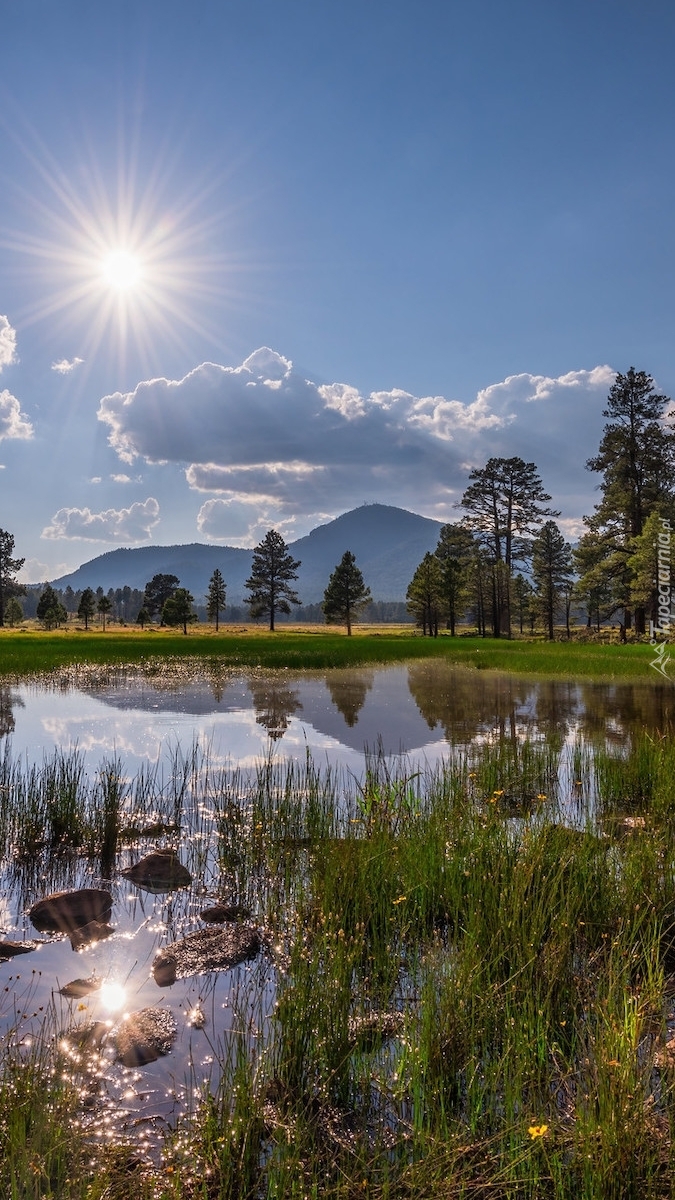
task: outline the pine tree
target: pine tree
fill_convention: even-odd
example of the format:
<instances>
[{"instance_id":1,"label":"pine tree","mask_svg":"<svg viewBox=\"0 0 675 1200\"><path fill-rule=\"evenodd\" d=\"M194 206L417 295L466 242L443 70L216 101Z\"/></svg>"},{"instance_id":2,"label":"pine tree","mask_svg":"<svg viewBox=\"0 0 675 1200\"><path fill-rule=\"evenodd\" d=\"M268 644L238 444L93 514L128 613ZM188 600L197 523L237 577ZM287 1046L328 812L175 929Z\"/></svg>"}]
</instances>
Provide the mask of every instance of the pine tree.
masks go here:
<instances>
[{"instance_id":1,"label":"pine tree","mask_svg":"<svg viewBox=\"0 0 675 1200\"><path fill-rule=\"evenodd\" d=\"M4 624L5 607L7 600L11 597L25 594L26 588L17 582L16 576L23 566L26 559L13 557L15 545L14 535L0 528L0 627Z\"/></svg>"},{"instance_id":2,"label":"pine tree","mask_svg":"<svg viewBox=\"0 0 675 1200\"><path fill-rule=\"evenodd\" d=\"M161 614L166 600L172 596L180 582L178 577L172 574L164 574L158 573L146 585L144 595L144 606L149 613L151 620L157 613Z\"/></svg>"},{"instance_id":3,"label":"pine tree","mask_svg":"<svg viewBox=\"0 0 675 1200\"><path fill-rule=\"evenodd\" d=\"M106 619L113 607L111 599L106 595L100 595L98 598L96 608L101 618L103 633L106 629Z\"/></svg>"},{"instance_id":4,"label":"pine tree","mask_svg":"<svg viewBox=\"0 0 675 1200\"><path fill-rule=\"evenodd\" d=\"M446 524L441 528L438 544L434 553L439 560L441 571L440 584L443 601L451 636L455 636L456 624L468 600L469 592L468 588L471 559L474 546L474 538L469 530L458 524Z\"/></svg>"},{"instance_id":5,"label":"pine tree","mask_svg":"<svg viewBox=\"0 0 675 1200\"><path fill-rule=\"evenodd\" d=\"M546 625L549 640L554 640L554 621L556 609L563 587L572 581L572 559L571 548L565 541L564 536L555 522L549 519L543 526L533 543L532 571L537 591L537 600Z\"/></svg>"},{"instance_id":6,"label":"pine tree","mask_svg":"<svg viewBox=\"0 0 675 1200\"><path fill-rule=\"evenodd\" d=\"M24 614L22 606L18 599L14 596L10 596L5 605L5 609L4 613L5 623L11 627L21 623L24 618Z\"/></svg>"},{"instance_id":7,"label":"pine tree","mask_svg":"<svg viewBox=\"0 0 675 1200\"><path fill-rule=\"evenodd\" d=\"M352 635L352 622L358 619L359 611L373 599L369 589L365 584L362 573L356 565L355 557L350 551L346 551L330 577L321 606L328 624L346 624L348 636Z\"/></svg>"},{"instance_id":8,"label":"pine tree","mask_svg":"<svg viewBox=\"0 0 675 1200\"><path fill-rule=\"evenodd\" d=\"M82 593L77 611L77 616L85 622L85 630L88 630L88 622L94 615L96 611L96 601L94 593L91 588L86 588Z\"/></svg>"},{"instance_id":9,"label":"pine tree","mask_svg":"<svg viewBox=\"0 0 675 1200\"><path fill-rule=\"evenodd\" d=\"M460 505L469 513L464 522L466 527L476 532L490 552L492 561L491 597L494 636L511 635L511 575L514 562L527 556L530 547L525 539L538 531L545 518L559 516L558 512L545 506L551 497L546 493L534 463L527 463L517 456L509 458L490 458L484 468L472 471L469 477L472 482L465 492Z\"/></svg>"},{"instance_id":10,"label":"pine tree","mask_svg":"<svg viewBox=\"0 0 675 1200\"><path fill-rule=\"evenodd\" d=\"M408 610L412 613L418 625L422 627L423 635L438 637L438 625L442 615L441 568L438 558L432 552L427 552L416 570L407 590L406 598Z\"/></svg>"},{"instance_id":11,"label":"pine tree","mask_svg":"<svg viewBox=\"0 0 675 1200\"><path fill-rule=\"evenodd\" d=\"M641 608L647 614L654 629L659 629L660 605L670 611L672 588L672 565L671 558L672 530L675 525L675 512L662 513L655 510L644 523L642 534L632 539L627 565L631 573L630 590L631 603L635 606L636 614ZM671 621L669 617L660 628L670 627Z\"/></svg>"},{"instance_id":12,"label":"pine tree","mask_svg":"<svg viewBox=\"0 0 675 1200\"><path fill-rule=\"evenodd\" d=\"M66 622L68 618L67 611L61 602L56 592L50 584L46 584L37 603L36 614L37 618L43 622L47 629L52 629Z\"/></svg>"},{"instance_id":13,"label":"pine tree","mask_svg":"<svg viewBox=\"0 0 675 1200\"><path fill-rule=\"evenodd\" d=\"M290 586L291 581L297 579L297 570L301 564L299 560L294 560L280 534L275 530L270 530L254 550L252 561L252 573L245 585L250 594L247 602L252 618L269 615L269 631L274 631L276 613L290 614L292 605L299 605L300 601L296 593Z\"/></svg>"},{"instance_id":14,"label":"pine tree","mask_svg":"<svg viewBox=\"0 0 675 1200\"><path fill-rule=\"evenodd\" d=\"M530 614L530 605L533 592L532 586L528 579L521 573L517 573L512 580L512 593L515 611L518 619L519 630L521 634L524 632L524 625Z\"/></svg>"},{"instance_id":15,"label":"pine tree","mask_svg":"<svg viewBox=\"0 0 675 1200\"><path fill-rule=\"evenodd\" d=\"M610 391L603 415L608 418L597 455L587 461L587 469L602 474L602 498L591 517L585 519L588 529L580 543L580 556L586 560L581 585L587 591L599 574L612 583L611 612L623 608L626 627L632 625L632 605L636 598L632 588L632 569L628 561L633 554L635 538L639 538L650 515L671 505L675 486L675 434L665 418L670 399L654 390L653 377L631 366L625 375L618 373ZM638 633L645 632L645 605L638 599L635 609L635 626Z\"/></svg>"},{"instance_id":16,"label":"pine tree","mask_svg":"<svg viewBox=\"0 0 675 1200\"><path fill-rule=\"evenodd\" d=\"M192 608L195 599L186 588L176 588L172 595L165 601L162 611L162 623L172 626L182 625L184 634L187 635L187 624L196 621L197 617Z\"/></svg>"},{"instance_id":17,"label":"pine tree","mask_svg":"<svg viewBox=\"0 0 675 1200\"><path fill-rule=\"evenodd\" d=\"M221 571L216 568L213 573L209 582L207 594L207 615L209 620L215 620L216 633L219 629L219 612L225 609L226 601L226 586Z\"/></svg>"}]
</instances>

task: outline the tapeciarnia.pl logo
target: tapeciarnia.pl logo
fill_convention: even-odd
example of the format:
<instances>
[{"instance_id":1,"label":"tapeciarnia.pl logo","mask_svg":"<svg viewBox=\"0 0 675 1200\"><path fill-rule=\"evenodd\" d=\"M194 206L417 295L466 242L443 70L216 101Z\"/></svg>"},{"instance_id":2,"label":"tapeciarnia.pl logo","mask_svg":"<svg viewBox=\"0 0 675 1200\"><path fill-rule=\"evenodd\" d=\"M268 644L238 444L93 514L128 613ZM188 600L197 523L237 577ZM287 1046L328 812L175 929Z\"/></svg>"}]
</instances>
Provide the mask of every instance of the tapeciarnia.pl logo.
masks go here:
<instances>
[{"instance_id":1,"label":"tapeciarnia.pl logo","mask_svg":"<svg viewBox=\"0 0 675 1200\"><path fill-rule=\"evenodd\" d=\"M670 677L666 669L671 658L668 647L668 641L673 621L673 599L671 583L671 526L668 518L661 518L661 530L658 535L658 626L650 619L650 645L656 650L650 666L670 681ZM666 640L656 642L656 632L663 634Z\"/></svg>"}]
</instances>

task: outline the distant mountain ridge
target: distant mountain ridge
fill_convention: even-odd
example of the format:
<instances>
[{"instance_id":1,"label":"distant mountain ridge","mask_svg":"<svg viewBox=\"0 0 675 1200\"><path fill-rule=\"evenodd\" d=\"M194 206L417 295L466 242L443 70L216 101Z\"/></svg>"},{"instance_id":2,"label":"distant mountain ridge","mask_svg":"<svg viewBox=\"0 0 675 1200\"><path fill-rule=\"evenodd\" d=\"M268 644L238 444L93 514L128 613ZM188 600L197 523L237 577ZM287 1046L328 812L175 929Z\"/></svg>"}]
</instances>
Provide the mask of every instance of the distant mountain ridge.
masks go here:
<instances>
[{"instance_id":1,"label":"distant mountain ridge","mask_svg":"<svg viewBox=\"0 0 675 1200\"><path fill-rule=\"evenodd\" d=\"M312 530L309 534L289 544L290 553L301 561L296 589L303 604L320 603L330 575L346 550L353 553L375 601L402 601L416 568L426 552L435 549L443 523L393 506L373 504L362 506ZM226 583L228 605L244 604L246 594L245 583L251 572L252 550L195 543L185 545L120 548L109 551L83 564L75 571L51 582L57 587L78 590L87 587L108 589L126 586L142 589L156 573L174 574L201 602L214 569L220 568Z\"/></svg>"}]
</instances>

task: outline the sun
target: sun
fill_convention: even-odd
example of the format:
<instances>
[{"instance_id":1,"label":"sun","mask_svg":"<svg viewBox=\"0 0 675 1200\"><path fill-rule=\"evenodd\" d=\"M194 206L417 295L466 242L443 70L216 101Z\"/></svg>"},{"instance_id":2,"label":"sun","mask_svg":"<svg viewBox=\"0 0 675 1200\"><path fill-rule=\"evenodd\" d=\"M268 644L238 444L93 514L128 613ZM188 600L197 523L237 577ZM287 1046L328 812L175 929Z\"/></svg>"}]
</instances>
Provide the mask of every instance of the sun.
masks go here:
<instances>
[{"instance_id":1,"label":"sun","mask_svg":"<svg viewBox=\"0 0 675 1200\"><path fill-rule=\"evenodd\" d=\"M211 314L223 301L234 308L239 301L242 267L233 249L224 248L233 214L228 203L214 202L223 182L218 178L187 178L166 147L156 158L141 159L137 133L120 121L120 155L114 164L99 160L91 153L75 163L67 176L40 139L27 133L20 145L44 184L29 199L26 215L29 227L12 230L10 237L0 228L0 245L23 257L22 272L32 277L34 299L26 318L32 322L50 320L53 331L78 344L80 358L92 363L103 350L115 371L129 361L146 377L163 373L167 347L190 356L194 338L220 344L223 330Z\"/></svg>"},{"instance_id":2,"label":"sun","mask_svg":"<svg viewBox=\"0 0 675 1200\"><path fill-rule=\"evenodd\" d=\"M101 269L104 282L114 289L121 291L129 291L135 288L141 281L143 273L139 257L132 252L123 248L117 248L109 252L104 258L101 265Z\"/></svg>"}]
</instances>

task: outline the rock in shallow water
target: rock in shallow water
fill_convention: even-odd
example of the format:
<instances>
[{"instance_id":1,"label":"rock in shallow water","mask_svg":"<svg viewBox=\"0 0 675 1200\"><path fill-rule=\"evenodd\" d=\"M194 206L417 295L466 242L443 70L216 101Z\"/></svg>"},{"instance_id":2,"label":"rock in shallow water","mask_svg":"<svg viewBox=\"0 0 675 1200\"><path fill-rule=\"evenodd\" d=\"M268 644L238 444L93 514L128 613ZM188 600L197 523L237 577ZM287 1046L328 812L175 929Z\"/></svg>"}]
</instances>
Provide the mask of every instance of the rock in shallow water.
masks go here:
<instances>
[{"instance_id":1,"label":"rock in shallow water","mask_svg":"<svg viewBox=\"0 0 675 1200\"><path fill-rule=\"evenodd\" d=\"M41 931L69 933L94 921L107 921L112 911L112 894L106 890L95 888L84 888L73 891L66 891L52 894L36 902L29 911L29 917L34 927Z\"/></svg>"},{"instance_id":2,"label":"rock in shallow water","mask_svg":"<svg viewBox=\"0 0 675 1200\"><path fill-rule=\"evenodd\" d=\"M189 871L181 862L173 849L154 850L130 868L123 869L120 873L138 887L156 894L187 886L191 883L192 877Z\"/></svg>"},{"instance_id":3,"label":"rock in shallow water","mask_svg":"<svg viewBox=\"0 0 675 1200\"><path fill-rule=\"evenodd\" d=\"M4 940L0 942L0 961L6 960L29 952L35 949L37 943L33 942L20 942Z\"/></svg>"},{"instance_id":4,"label":"rock in shallow water","mask_svg":"<svg viewBox=\"0 0 675 1200\"><path fill-rule=\"evenodd\" d=\"M105 922L97 921L92 921L84 926L78 928L69 934L71 945L73 950L78 950L87 945L106 939L114 933L114 928Z\"/></svg>"},{"instance_id":5,"label":"rock in shallow water","mask_svg":"<svg viewBox=\"0 0 675 1200\"><path fill-rule=\"evenodd\" d=\"M160 987L169 986L179 978L230 968L256 956L261 947L260 934L255 927L242 924L230 924L223 928L199 930L168 946L157 955L152 967L153 978Z\"/></svg>"},{"instance_id":6,"label":"rock in shallow water","mask_svg":"<svg viewBox=\"0 0 675 1200\"><path fill-rule=\"evenodd\" d=\"M130 1014L120 1023L113 1035L119 1058L125 1066L132 1067L143 1065L154 1061L161 1056L168 1054L177 1034L177 1024L170 1010L165 1008L148 1007Z\"/></svg>"},{"instance_id":7,"label":"rock in shallow water","mask_svg":"<svg viewBox=\"0 0 675 1200\"><path fill-rule=\"evenodd\" d=\"M80 999L89 994L100 989L102 981L96 977L91 977L87 979L76 979L69 982L59 989L59 994L67 998L75 998Z\"/></svg>"},{"instance_id":8,"label":"rock in shallow water","mask_svg":"<svg viewBox=\"0 0 675 1200\"><path fill-rule=\"evenodd\" d=\"M219 903L201 911L199 915L202 920L209 923L220 924L245 920L251 917L251 911L239 905L231 905Z\"/></svg>"}]
</instances>

